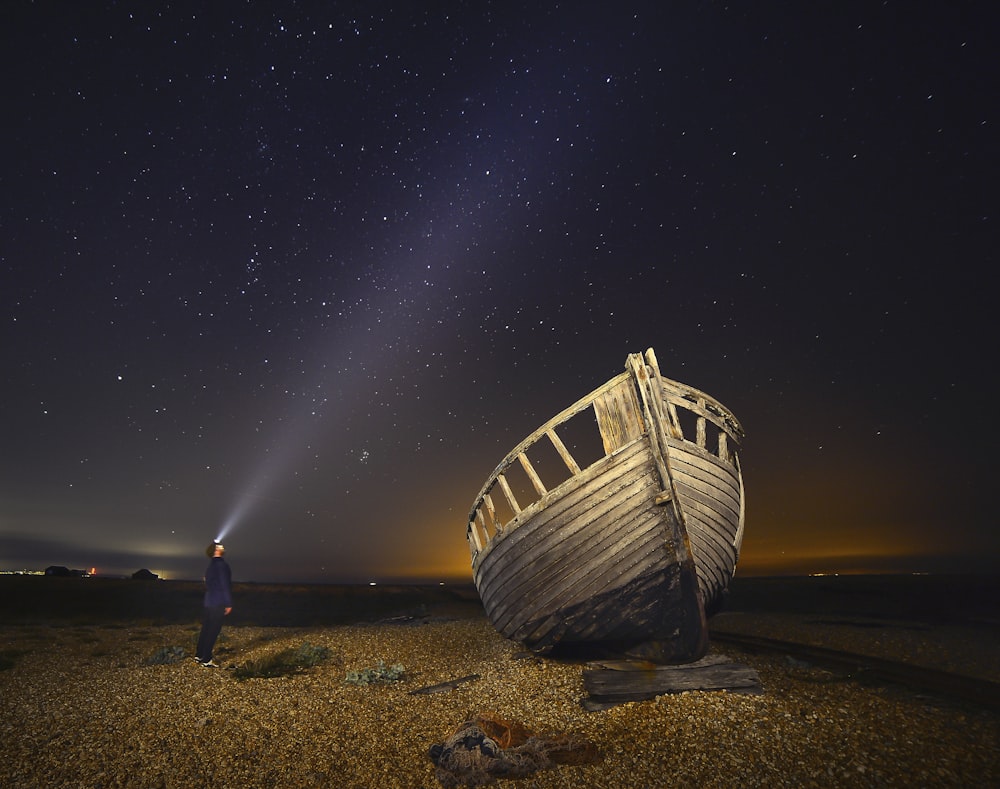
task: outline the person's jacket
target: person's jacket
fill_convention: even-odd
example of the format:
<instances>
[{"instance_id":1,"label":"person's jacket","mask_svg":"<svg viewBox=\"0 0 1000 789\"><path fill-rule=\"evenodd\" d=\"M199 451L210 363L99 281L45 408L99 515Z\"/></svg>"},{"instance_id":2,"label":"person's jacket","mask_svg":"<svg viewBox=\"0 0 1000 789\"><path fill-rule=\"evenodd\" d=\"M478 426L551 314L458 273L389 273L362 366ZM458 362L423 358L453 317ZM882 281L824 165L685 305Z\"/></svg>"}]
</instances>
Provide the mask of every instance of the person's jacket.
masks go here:
<instances>
[{"instance_id":1,"label":"person's jacket","mask_svg":"<svg viewBox=\"0 0 1000 789\"><path fill-rule=\"evenodd\" d=\"M207 569L205 576L206 589L204 601L204 607L220 606L232 607L231 584L231 571L229 566L222 557L213 557Z\"/></svg>"}]
</instances>

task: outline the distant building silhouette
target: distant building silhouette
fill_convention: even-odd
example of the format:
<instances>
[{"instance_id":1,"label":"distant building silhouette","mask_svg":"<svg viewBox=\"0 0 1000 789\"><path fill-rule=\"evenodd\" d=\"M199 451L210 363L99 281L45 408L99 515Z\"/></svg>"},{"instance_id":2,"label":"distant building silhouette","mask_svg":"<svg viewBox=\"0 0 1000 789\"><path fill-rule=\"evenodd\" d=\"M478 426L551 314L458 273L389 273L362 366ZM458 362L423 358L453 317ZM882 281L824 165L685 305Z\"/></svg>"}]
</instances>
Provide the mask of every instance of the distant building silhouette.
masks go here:
<instances>
[{"instance_id":1,"label":"distant building silhouette","mask_svg":"<svg viewBox=\"0 0 1000 789\"><path fill-rule=\"evenodd\" d=\"M132 574L132 579L137 580L157 580L159 576L147 569L143 568Z\"/></svg>"},{"instance_id":2,"label":"distant building silhouette","mask_svg":"<svg viewBox=\"0 0 1000 789\"><path fill-rule=\"evenodd\" d=\"M46 568L44 573L46 576L63 577L76 577L83 578L90 577L90 572L80 569L70 569L64 566L51 566Z\"/></svg>"}]
</instances>

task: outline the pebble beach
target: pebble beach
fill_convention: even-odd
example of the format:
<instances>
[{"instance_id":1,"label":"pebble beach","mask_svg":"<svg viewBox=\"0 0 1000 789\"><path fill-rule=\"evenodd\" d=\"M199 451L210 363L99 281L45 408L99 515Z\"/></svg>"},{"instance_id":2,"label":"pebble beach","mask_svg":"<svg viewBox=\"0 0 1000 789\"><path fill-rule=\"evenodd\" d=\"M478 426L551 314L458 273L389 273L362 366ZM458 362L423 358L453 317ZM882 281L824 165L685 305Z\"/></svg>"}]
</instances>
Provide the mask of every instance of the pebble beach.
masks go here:
<instances>
[{"instance_id":1,"label":"pebble beach","mask_svg":"<svg viewBox=\"0 0 1000 789\"><path fill-rule=\"evenodd\" d=\"M192 654L198 622L7 622L0 626L0 785L14 787L437 787L449 784L428 754L466 722L484 714L528 728L540 737L565 738L592 746L595 757L584 763L550 765L515 780L497 778L498 787L1000 786L1000 712L891 686L872 685L775 654L755 654L713 641L712 649L758 671L763 693L685 692L590 713L582 707L584 662L539 658L497 635L483 615L429 613L366 623L309 627L226 626L216 651L217 669L203 668L188 657L158 664L149 660L169 649ZM715 632L748 632L876 653L996 680L996 630L969 623L949 626L886 620L833 619L788 612L731 611L711 620ZM238 679L236 667L305 644L322 650L325 660L289 676ZM382 665L402 666L399 679L363 685L346 681L347 676ZM464 680L429 694L412 692L458 679Z\"/></svg>"}]
</instances>

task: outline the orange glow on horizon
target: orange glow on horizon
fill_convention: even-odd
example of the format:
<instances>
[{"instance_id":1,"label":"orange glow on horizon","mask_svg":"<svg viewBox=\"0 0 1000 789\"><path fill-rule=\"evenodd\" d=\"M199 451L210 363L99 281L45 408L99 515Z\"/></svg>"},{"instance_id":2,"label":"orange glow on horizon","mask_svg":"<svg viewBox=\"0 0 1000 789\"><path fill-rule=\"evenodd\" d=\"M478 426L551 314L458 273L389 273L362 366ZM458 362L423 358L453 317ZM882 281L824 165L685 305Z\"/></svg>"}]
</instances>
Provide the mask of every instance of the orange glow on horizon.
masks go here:
<instances>
[{"instance_id":1,"label":"orange glow on horizon","mask_svg":"<svg viewBox=\"0 0 1000 789\"><path fill-rule=\"evenodd\" d=\"M400 565L382 567L371 575L376 578L391 578L406 582L419 583L437 582L456 583L472 583L471 565L467 563L462 567L441 564L428 566Z\"/></svg>"},{"instance_id":2,"label":"orange glow on horizon","mask_svg":"<svg viewBox=\"0 0 1000 789\"><path fill-rule=\"evenodd\" d=\"M805 575L828 574L851 575L908 573L924 572L933 567L949 567L954 572L963 567L974 568L973 557L930 551L889 549L883 550L847 550L837 551L831 547L815 551L801 548L797 551L784 551L773 554L765 552L749 552L740 558L736 572L737 577L780 575Z\"/></svg>"}]
</instances>

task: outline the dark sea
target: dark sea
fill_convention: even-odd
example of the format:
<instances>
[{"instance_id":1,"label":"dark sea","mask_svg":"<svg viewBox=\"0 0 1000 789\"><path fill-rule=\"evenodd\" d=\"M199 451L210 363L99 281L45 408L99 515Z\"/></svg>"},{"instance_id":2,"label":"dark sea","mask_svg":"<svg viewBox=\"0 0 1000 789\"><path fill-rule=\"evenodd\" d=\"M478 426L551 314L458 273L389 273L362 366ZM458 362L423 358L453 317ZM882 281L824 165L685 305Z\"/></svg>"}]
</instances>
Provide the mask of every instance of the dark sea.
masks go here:
<instances>
[{"instance_id":1,"label":"dark sea","mask_svg":"<svg viewBox=\"0 0 1000 789\"><path fill-rule=\"evenodd\" d=\"M1000 623L1000 577L991 575L847 575L804 577L755 577L734 579L723 611L776 612L899 618L925 622ZM234 583L234 609L228 625L313 627L423 618L464 618L485 616L473 584L437 585L327 585ZM203 589L201 582L0 575L0 624L95 624L111 622L134 622L151 625L192 622L200 619Z\"/></svg>"}]
</instances>

